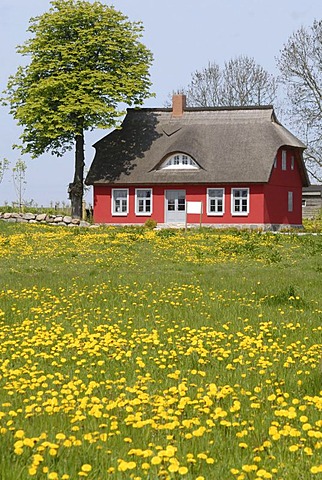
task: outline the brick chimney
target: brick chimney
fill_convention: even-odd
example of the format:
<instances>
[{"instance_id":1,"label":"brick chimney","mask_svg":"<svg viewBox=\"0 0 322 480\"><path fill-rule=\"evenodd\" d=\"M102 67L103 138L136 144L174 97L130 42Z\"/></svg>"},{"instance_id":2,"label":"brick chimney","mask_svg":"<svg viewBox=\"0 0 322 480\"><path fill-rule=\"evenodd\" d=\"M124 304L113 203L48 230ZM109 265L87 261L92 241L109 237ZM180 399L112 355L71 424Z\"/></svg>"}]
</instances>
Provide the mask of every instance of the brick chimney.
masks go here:
<instances>
[{"instance_id":1,"label":"brick chimney","mask_svg":"<svg viewBox=\"0 0 322 480\"><path fill-rule=\"evenodd\" d=\"M182 94L174 94L172 98L172 117L182 117L186 106L186 96Z\"/></svg>"}]
</instances>

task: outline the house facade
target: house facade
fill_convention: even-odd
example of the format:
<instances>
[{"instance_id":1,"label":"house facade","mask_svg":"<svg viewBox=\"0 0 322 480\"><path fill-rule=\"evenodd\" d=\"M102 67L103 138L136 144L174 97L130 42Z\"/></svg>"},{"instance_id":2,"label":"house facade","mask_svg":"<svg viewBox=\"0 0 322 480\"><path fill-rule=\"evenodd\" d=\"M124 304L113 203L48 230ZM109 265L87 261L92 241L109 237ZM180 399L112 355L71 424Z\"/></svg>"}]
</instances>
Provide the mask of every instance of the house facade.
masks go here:
<instances>
[{"instance_id":1,"label":"house facade","mask_svg":"<svg viewBox=\"0 0 322 480\"><path fill-rule=\"evenodd\" d=\"M302 156L305 146L277 121L272 106L235 108L186 108L184 95L175 95L171 109L129 109L121 126L95 144L96 153L86 180L87 185L93 185L94 197L94 222L113 225L144 224L149 218L170 226L176 224L199 224L211 226L238 226L275 229L285 226L302 226L302 187L310 185Z\"/></svg>"}]
</instances>

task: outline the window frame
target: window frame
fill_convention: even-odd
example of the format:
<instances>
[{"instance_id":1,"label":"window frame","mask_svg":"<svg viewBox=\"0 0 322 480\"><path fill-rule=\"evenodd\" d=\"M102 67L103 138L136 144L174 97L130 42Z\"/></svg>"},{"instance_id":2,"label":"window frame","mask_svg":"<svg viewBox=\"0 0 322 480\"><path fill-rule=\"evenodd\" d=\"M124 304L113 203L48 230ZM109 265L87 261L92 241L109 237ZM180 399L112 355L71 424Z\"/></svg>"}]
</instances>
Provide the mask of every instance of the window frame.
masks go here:
<instances>
[{"instance_id":1,"label":"window frame","mask_svg":"<svg viewBox=\"0 0 322 480\"><path fill-rule=\"evenodd\" d=\"M237 187L231 189L231 215L234 216L248 216L250 211L250 188L248 187ZM235 195L237 191L246 191L247 193L247 207L246 211L236 211L235 208L235 199L236 199Z\"/></svg>"},{"instance_id":2,"label":"window frame","mask_svg":"<svg viewBox=\"0 0 322 480\"><path fill-rule=\"evenodd\" d=\"M161 165L158 170L199 170L200 168L196 161L189 155L181 152L177 152L167 157L165 161Z\"/></svg>"},{"instance_id":3,"label":"window frame","mask_svg":"<svg viewBox=\"0 0 322 480\"><path fill-rule=\"evenodd\" d=\"M127 216L129 213L129 189L127 188L113 188L111 192L111 210L112 216ZM125 191L126 193L126 211L122 212L117 212L115 209L115 199L114 195L116 191L117 192L120 191Z\"/></svg>"},{"instance_id":4,"label":"window frame","mask_svg":"<svg viewBox=\"0 0 322 480\"><path fill-rule=\"evenodd\" d=\"M223 216L225 213L225 188L222 188L211 187L207 188L207 197L206 201L207 207L207 216ZM215 211L211 211L210 206L211 208L210 202L212 198L217 199L220 197L214 197L210 196L210 191L213 190L222 191L222 211L218 211L217 209L218 205L216 200L216 209Z\"/></svg>"},{"instance_id":5,"label":"window frame","mask_svg":"<svg viewBox=\"0 0 322 480\"><path fill-rule=\"evenodd\" d=\"M151 188L145 188L141 187L139 188L135 188L135 215L138 216L150 216L152 215L153 203L153 189ZM141 191L149 191L150 193L150 211L148 212L147 213L146 208L143 212L139 211L138 198L138 192ZM149 197L141 197L145 199Z\"/></svg>"},{"instance_id":6,"label":"window frame","mask_svg":"<svg viewBox=\"0 0 322 480\"><path fill-rule=\"evenodd\" d=\"M294 172L295 166L295 158L293 154L291 157L291 170L293 170Z\"/></svg>"},{"instance_id":7,"label":"window frame","mask_svg":"<svg viewBox=\"0 0 322 480\"><path fill-rule=\"evenodd\" d=\"M292 213L294 210L294 196L293 191L288 191L288 195L287 199L288 203L288 213Z\"/></svg>"},{"instance_id":8,"label":"window frame","mask_svg":"<svg viewBox=\"0 0 322 480\"><path fill-rule=\"evenodd\" d=\"M275 170L277 168L277 164L278 160L277 159L277 154L274 159L274 163L273 166Z\"/></svg>"}]
</instances>

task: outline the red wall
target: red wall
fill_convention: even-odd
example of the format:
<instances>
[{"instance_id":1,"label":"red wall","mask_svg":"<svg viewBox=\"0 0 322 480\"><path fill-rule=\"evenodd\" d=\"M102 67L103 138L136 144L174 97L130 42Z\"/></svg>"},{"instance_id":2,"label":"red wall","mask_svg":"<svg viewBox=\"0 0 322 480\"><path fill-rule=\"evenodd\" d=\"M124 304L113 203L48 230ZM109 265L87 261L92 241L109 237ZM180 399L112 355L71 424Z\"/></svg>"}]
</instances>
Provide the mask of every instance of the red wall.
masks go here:
<instances>
[{"instance_id":1,"label":"red wall","mask_svg":"<svg viewBox=\"0 0 322 480\"><path fill-rule=\"evenodd\" d=\"M170 189L182 189L186 191L186 201L199 201L203 202L203 207L202 224L264 224L264 206L263 185L241 185L229 186L217 185L170 185L172 186L149 185L148 187L153 189L153 210L151 216L135 216L135 188L147 188L147 186L142 186L138 185L134 186L120 185L114 186L117 188L129 188L129 213L125 216L114 216L111 212L111 194L112 186L94 186L94 221L97 223L120 224L144 224L150 217L160 223L164 223L165 219L165 190ZM250 213L246 216L231 216L231 188L242 188L244 187L250 187ZM207 197L207 188L225 188L225 212L223 216L208 216L206 203ZM200 223L200 214L188 214L187 219L188 223Z\"/></svg>"},{"instance_id":2,"label":"red wall","mask_svg":"<svg viewBox=\"0 0 322 480\"><path fill-rule=\"evenodd\" d=\"M297 151L291 149L281 148L277 155L277 163L276 168L273 167L269 183L264 186L265 201L264 214L265 223L274 224L281 224L302 225L302 182L298 165L298 155ZM293 192L293 212L288 211L288 192ZM282 170L282 150L286 150L286 170ZM291 158L294 157L294 169L291 169Z\"/></svg>"},{"instance_id":3,"label":"red wall","mask_svg":"<svg viewBox=\"0 0 322 480\"><path fill-rule=\"evenodd\" d=\"M144 224L150 217L160 223L165 223L165 189L182 189L186 191L186 201L199 201L203 202L202 224L247 224L258 225L269 224L302 225L302 183L298 165L299 153L295 150L283 148L278 151L276 168L272 167L271 177L268 184L259 184L247 185L243 184L229 185L137 185L133 186L123 185L115 185L115 188L129 188L129 213L125 216L112 215L111 208L111 191L114 186L94 186L94 219L95 223L118 224ZM250 188L250 200L249 215L231 215L231 188ZM218 216L207 215L207 188L225 188L225 202L224 215ZM151 216L136 216L135 211L135 188L152 188L153 208ZM187 214L187 222L199 224L200 220L200 215ZM293 211L288 212L288 192L293 192ZM286 150L286 170L282 170L282 150ZM294 156L294 169L291 168L291 160Z\"/></svg>"}]
</instances>

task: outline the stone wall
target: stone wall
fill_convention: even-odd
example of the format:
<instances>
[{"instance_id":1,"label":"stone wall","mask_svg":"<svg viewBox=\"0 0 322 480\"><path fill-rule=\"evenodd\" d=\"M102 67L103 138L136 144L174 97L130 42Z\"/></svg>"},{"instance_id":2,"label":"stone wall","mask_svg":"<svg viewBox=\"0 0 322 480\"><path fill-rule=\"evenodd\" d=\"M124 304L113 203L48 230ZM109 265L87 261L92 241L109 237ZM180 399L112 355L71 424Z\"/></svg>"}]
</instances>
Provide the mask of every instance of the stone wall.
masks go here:
<instances>
[{"instance_id":1,"label":"stone wall","mask_svg":"<svg viewBox=\"0 0 322 480\"><path fill-rule=\"evenodd\" d=\"M73 227L78 226L91 226L91 224L85 221L77 219L74 219L70 216L54 215L43 213L38 214L28 213L4 213L0 212L0 219L4 221L11 222L15 222L35 224L39 223L40 224L57 225Z\"/></svg>"}]
</instances>

